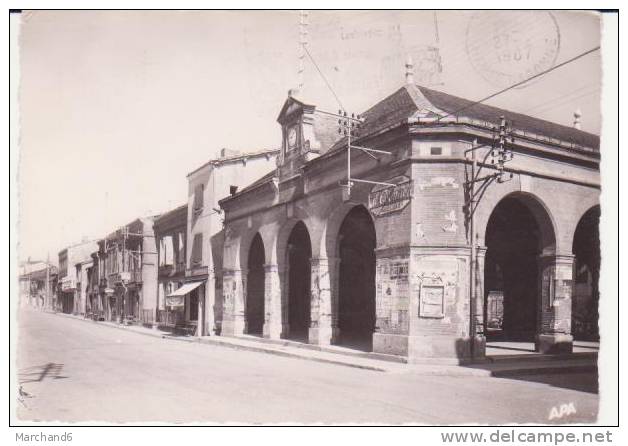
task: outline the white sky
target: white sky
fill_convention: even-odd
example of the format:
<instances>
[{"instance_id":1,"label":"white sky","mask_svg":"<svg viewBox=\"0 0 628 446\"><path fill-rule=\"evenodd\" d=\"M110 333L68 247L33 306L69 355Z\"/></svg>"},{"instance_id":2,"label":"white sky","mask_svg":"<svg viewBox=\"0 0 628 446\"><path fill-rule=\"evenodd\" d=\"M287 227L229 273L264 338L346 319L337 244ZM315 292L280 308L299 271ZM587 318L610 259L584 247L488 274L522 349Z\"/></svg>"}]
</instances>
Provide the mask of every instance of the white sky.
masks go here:
<instances>
[{"instance_id":1,"label":"white sky","mask_svg":"<svg viewBox=\"0 0 628 446\"><path fill-rule=\"evenodd\" d=\"M20 78L19 257L45 258L48 252L54 262L60 249L85 237L98 238L139 216L168 210L186 202L187 186L186 174L216 155L221 147L251 151L280 146L280 129L275 120L288 91L297 85L298 12L139 12L52 11L23 13L20 43ZM422 11L406 12L334 12L310 11L309 49L348 110L360 112L395 90L404 83L404 61L407 53L419 54L424 46L437 44L436 23L443 71L437 89L470 99L479 99L502 88L506 85L481 75L470 61L466 44L485 46L484 54L494 54L499 42L468 35L472 12L437 12ZM600 133L600 52L550 73L526 87L513 90L487 103L571 126L575 108L582 109L582 130ZM599 18L592 13L553 12L560 38L557 64L599 44ZM556 32L550 19L531 15L520 20L486 20L494 29L487 36L533 35L539 39L551 39ZM337 110L337 104L311 62L306 59L304 98L324 109Z\"/></svg>"}]
</instances>

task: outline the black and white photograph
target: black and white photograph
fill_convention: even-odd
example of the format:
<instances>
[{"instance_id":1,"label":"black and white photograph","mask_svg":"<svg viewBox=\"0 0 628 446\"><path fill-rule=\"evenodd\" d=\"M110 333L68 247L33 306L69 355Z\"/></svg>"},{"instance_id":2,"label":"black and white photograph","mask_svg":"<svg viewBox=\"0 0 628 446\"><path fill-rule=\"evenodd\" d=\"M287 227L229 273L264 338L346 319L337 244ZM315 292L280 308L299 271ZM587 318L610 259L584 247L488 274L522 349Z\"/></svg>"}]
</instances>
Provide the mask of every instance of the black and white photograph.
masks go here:
<instances>
[{"instance_id":1,"label":"black and white photograph","mask_svg":"<svg viewBox=\"0 0 628 446\"><path fill-rule=\"evenodd\" d=\"M531 9L527 10L25 10L10 11L15 37L12 53L11 165L14 173L10 311L12 424L18 426L274 425L565 426L613 425L618 422L619 309L616 182L618 158L616 86L606 82L605 64L619 57L605 42L617 45L617 11ZM613 442L573 430L577 443ZM471 439L452 437L443 443L465 443Z\"/></svg>"}]
</instances>

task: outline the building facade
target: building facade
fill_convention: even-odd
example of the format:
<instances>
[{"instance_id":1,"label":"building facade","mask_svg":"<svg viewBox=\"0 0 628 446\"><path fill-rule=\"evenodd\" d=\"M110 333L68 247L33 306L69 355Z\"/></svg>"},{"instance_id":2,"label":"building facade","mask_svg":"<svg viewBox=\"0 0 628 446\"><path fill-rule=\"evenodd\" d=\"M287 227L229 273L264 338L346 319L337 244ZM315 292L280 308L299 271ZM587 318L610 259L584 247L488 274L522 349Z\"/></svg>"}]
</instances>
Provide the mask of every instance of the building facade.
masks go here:
<instances>
[{"instance_id":1,"label":"building facade","mask_svg":"<svg viewBox=\"0 0 628 446\"><path fill-rule=\"evenodd\" d=\"M224 236L223 225L223 215L218 203L220 198L236 193L237 189L253 181L276 167L276 157L280 150L266 150L249 153L230 152L223 149L219 158L211 160L188 175L187 233L186 266L184 286L180 288L174 297L194 292L198 294L198 336L220 334L223 309L222 304L222 260Z\"/></svg>"},{"instance_id":2,"label":"building facade","mask_svg":"<svg viewBox=\"0 0 628 446\"><path fill-rule=\"evenodd\" d=\"M58 258L59 262L59 282L58 289L57 310L69 314L85 315L85 296L77 286L78 279L76 265L86 261L91 260L91 253L98 248L95 242L88 241L77 244L68 247L59 252Z\"/></svg>"},{"instance_id":3,"label":"building facade","mask_svg":"<svg viewBox=\"0 0 628 446\"><path fill-rule=\"evenodd\" d=\"M156 314L156 322L158 326L173 330L178 328L185 329L189 326L195 326L198 320L198 291L185 295L168 297L183 285L185 281L187 225L188 207L187 203L157 217L154 222L154 229L158 258L158 276Z\"/></svg>"},{"instance_id":4,"label":"building facade","mask_svg":"<svg viewBox=\"0 0 628 446\"><path fill-rule=\"evenodd\" d=\"M589 287L580 287L589 307L595 306L599 268L599 242L596 231L599 215L599 137L579 130L481 104L415 85L409 70L406 84L357 118L320 111L291 94L277 118L284 136L276 170L220 201L225 217L222 269L222 333L228 335L255 334L273 339L287 338L319 345L339 344L368 351L405 357L412 362L431 357L460 362L484 356L486 340L533 341L538 352L571 352L573 339L572 300L575 284L588 280ZM592 322L592 310L585 309L580 317Z\"/></svg>"},{"instance_id":5,"label":"building facade","mask_svg":"<svg viewBox=\"0 0 628 446\"><path fill-rule=\"evenodd\" d=\"M50 310L54 308L56 297L56 289L58 273L57 267L46 262L32 262L28 261L23 263L20 267L21 271L19 278L20 307L28 306L40 309Z\"/></svg>"},{"instance_id":6,"label":"building facade","mask_svg":"<svg viewBox=\"0 0 628 446\"><path fill-rule=\"evenodd\" d=\"M157 254L153 229L154 216L137 219L110 234L104 239L98 242L99 248L98 252L99 262L102 266L100 270L100 289L104 299L104 316L106 320L127 324L144 323L151 325L154 323L157 300Z\"/></svg>"}]
</instances>

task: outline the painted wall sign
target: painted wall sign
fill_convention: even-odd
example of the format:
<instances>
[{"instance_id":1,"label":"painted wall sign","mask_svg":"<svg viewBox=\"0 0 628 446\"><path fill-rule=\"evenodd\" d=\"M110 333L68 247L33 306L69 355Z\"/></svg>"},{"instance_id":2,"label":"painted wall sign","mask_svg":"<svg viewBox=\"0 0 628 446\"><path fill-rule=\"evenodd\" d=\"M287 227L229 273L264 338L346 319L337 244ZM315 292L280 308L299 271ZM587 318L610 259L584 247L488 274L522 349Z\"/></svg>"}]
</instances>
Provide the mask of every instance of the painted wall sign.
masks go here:
<instances>
[{"instance_id":1,"label":"painted wall sign","mask_svg":"<svg viewBox=\"0 0 628 446\"><path fill-rule=\"evenodd\" d=\"M406 207L412 198L413 194L413 182L407 176L398 176L385 182L396 184L395 186L377 185L374 187L368 197L368 206L373 215L378 216L386 215L395 212L400 211Z\"/></svg>"},{"instance_id":2,"label":"painted wall sign","mask_svg":"<svg viewBox=\"0 0 628 446\"><path fill-rule=\"evenodd\" d=\"M444 301L445 287L441 285L422 285L420 291L420 295L419 316L427 318L444 318Z\"/></svg>"}]
</instances>

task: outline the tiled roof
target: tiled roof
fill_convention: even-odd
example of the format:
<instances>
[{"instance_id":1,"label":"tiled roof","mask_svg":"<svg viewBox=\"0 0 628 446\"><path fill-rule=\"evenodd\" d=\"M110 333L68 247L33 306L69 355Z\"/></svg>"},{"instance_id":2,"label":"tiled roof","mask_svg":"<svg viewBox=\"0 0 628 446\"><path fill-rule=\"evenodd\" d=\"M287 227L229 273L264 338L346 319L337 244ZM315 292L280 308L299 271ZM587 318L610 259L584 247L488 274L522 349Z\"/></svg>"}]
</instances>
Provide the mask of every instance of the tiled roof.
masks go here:
<instances>
[{"instance_id":1,"label":"tiled roof","mask_svg":"<svg viewBox=\"0 0 628 446\"><path fill-rule=\"evenodd\" d=\"M475 104L461 111L459 115L474 119L486 121L498 125L500 116L505 116L512 124L513 128L546 136L568 142L595 149L599 149L599 136L570 127L530 116L483 104ZM437 108L447 113L451 113L469 106L474 102L424 87L418 86L419 90L426 99Z\"/></svg>"},{"instance_id":2,"label":"tiled roof","mask_svg":"<svg viewBox=\"0 0 628 446\"><path fill-rule=\"evenodd\" d=\"M379 102L362 114L365 120L360 133L364 135L375 133L397 124L405 122L417 112L431 112L441 116L459 111L455 116L488 122L498 125L501 116L505 116L507 120L511 122L514 129L537 134L595 149L599 149L599 136L570 127L518 113L483 104L474 104L469 100L417 85L405 85L391 95ZM345 145L344 140L335 142L333 149Z\"/></svg>"},{"instance_id":3,"label":"tiled roof","mask_svg":"<svg viewBox=\"0 0 628 446\"><path fill-rule=\"evenodd\" d=\"M186 203L162 214L155 218L154 222L154 226L159 226L163 225L168 226L174 222L181 221L184 225L187 220L187 210L188 204Z\"/></svg>"}]
</instances>

